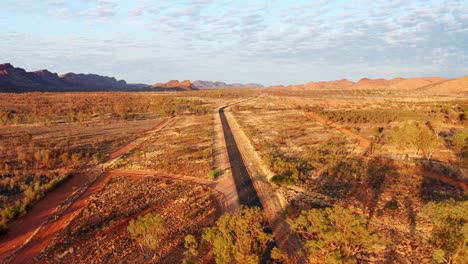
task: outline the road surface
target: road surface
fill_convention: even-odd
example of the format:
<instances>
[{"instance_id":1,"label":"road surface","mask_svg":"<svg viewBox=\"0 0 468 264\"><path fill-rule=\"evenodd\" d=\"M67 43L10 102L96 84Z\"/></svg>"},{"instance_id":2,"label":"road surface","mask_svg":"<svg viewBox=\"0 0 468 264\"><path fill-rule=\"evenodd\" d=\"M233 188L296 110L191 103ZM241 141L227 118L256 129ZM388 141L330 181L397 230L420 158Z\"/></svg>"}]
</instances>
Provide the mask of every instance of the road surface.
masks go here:
<instances>
[{"instance_id":1,"label":"road surface","mask_svg":"<svg viewBox=\"0 0 468 264\"><path fill-rule=\"evenodd\" d=\"M252 181L245 165L231 130L231 128L226 118L224 111L225 107L221 107L219 111L220 116L227 148L229 159L231 166L232 177L233 176L237 191L239 199L240 205L255 206L262 208L262 205L255 189L252 183Z\"/></svg>"}]
</instances>

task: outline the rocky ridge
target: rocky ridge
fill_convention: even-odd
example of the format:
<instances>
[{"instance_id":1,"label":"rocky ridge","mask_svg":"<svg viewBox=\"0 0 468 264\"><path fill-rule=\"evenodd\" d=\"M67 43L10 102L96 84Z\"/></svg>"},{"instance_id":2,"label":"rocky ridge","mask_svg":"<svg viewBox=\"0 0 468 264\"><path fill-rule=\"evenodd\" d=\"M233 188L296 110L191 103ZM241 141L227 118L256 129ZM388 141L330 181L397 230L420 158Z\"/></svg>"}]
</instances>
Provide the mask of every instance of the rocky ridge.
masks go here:
<instances>
[{"instance_id":1,"label":"rocky ridge","mask_svg":"<svg viewBox=\"0 0 468 264\"><path fill-rule=\"evenodd\" d=\"M21 68L17 68L9 63L0 64L0 92L18 92L41 91L97 91L120 90L125 90L133 88L133 86L128 84L123 80L118 81L113 77L109 77L92 74L80 74L70 73L59 75L57 73L53 73L45 69L32 72L28 72Z\"/></svg>"},{"instance_id":2,"label":"rocky ridge","mask_svg":"<svg viewBox=\"0 0 468 264\"><path fill-rule=\"evenodd\" d=\"M304 84L284 86L273 86L268 88L275 89L302 90L407 90L405 91L415 90L424 87L437 84L441 84L447 81L447 79L439 77L425 77L421 78L396 78L388 80L384 79L375 79L363 78L356 82L345 79L333 81L327 81L311 82Z\"/></svg>"},{"instance_id":3,"label":"rocky ridge","mask_svg":"<svg viewBox=\"0 0 468 264\"><path fill-rule=\"evenodd\" d=\"M245 84L237 83L228 84L224 82L218 81L207 81L197 80L193 82L193 86L196 88L201 89L206 89L227 88L260 88L264 87L263 85L255 83L249 83Z\"/></svg>"},{"instance_id":4,"label":"rocky ridge","mask_svg":"<svg viewBox=\"0 0 468 264\"><path fill-rule=\"evenodd\" d=\"M163 91L183 91L196 90L196 89L192 83L188 80L187 80L180 82L177 80L172 80L166 83L156 83L152 85L151 84L148 88L152 90Z\"/></svg>"}]
</instances>

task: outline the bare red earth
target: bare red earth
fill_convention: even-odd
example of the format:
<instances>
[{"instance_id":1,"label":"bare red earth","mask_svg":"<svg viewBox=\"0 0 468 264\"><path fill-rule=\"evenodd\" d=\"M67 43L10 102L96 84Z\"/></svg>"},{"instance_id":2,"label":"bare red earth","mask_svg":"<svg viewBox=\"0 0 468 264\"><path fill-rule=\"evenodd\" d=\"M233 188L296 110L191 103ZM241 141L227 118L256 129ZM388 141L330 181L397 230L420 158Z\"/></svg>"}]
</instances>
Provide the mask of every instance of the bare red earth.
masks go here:
<instances>
[{"instance_id":1,"label":"bare red earth","mask_svg":"<svg viewBox=\"0 0 468 264\"><path fill-rule=\"evenodd\" d=\"M3 260L16 250L17 250L29 239L33 236L35 231L55 212L55 208L61 204L65 200L76 190L82 187L87 183L88 179L87 175L81 174L77 174L59 187L54 191L48 194L45 198L38 201L30 211L24 216L18 219L10 224L8 233L0 239L0 260Z\"/></svg>"},{"instance_id":2,"label":"bare red earth","mask_svg":"<svg viewBox=\"0 0 468 264\"><path fill-rule=\"evenodd\" d=\"M86 174L76 174L68 181L36 203L32 209L24 216L11 223L8 234L1 238L0 243L0 261L14 263L33 263L33 259L44 249L50 244L57 232L69 223L86 204L86 200L92 195L100 191L105 185L108 179L108 172L102 175L83 193L66 210L56 221L47 221L55 212L57 207L61 204L74 193L74 191L85 186L89 178ZM172 120L172 118L168 118L159 123L151 130L127 145L117 150L109 155L111 161L119 158L139 145L149 138L152 134L160 130ZM100 173L95 171L90 172L91 173Z\"/></svg>"},{"instance_id":3,"label":"bare red earth","mask_svg":"<svg viewBox=\"0 0 468 264\"><path fill-rule=\"evenodd\" d=\"M21 248L10 262L13 263L34 263L34 258L44 249L50 244L55 236L64 226L68 225L71 221L87 203L87 199L92 195L98 193L105 185L108 179L109 173L104 173L73 203L67 209L56 221L52 221L44 225L34 237L22 248ZM31 216L27 217L31 219Z\"/></svg>"}]
</instances>

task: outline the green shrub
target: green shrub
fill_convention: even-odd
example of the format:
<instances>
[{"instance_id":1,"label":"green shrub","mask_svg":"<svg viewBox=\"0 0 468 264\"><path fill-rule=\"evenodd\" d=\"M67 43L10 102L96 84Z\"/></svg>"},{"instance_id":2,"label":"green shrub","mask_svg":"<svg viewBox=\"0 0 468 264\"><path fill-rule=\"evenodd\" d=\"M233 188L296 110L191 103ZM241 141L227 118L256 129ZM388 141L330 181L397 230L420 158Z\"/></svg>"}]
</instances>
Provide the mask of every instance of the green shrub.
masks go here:
<instances>
[{"instance_id":1,"label":"green shrub","mask_svg":"<svg viewBox=\"0 0 468 264\"><path fill-rule=\"evenodd\" d=\"M218 173L217 170L210 170L209 173L210 179L211 177L214 181L216 178Z\"/></svg>"},{"instance_id":2,"label":"green shrub","mask_svg":"<svg viewBox=\"0 0 468 264\"><path fill-rule=\"evenodd\" d=\"M334 206L333 208L319 209L314 209L302 212L297 219L287 221L291 226L304 240L309 254L309 258L313 259L319 263L358 263L362 256L366 254L373 253L377 245L381 243L381 239L372 231L367 228L367 219L364 215L358 214L349 209L344 208L340 206Z\"/></svg>"}]
</instances>

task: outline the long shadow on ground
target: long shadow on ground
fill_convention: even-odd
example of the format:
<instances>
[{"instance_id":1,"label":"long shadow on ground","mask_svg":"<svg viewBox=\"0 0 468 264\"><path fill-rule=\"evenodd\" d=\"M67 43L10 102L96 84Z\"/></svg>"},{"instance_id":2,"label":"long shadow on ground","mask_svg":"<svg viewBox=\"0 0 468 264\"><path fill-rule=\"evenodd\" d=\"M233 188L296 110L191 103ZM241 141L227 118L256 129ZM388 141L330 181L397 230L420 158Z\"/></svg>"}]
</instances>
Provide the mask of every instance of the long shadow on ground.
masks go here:
<instances>
[{"instance_id":1,"label":"long shadow on ground","mask_svg":"<svg viewBox=\"0 0 468 264\"><path fill-rule=\"evenodd\" d=\"M242 159L242 157L234 139L231 129L224 113L224 107L219 109L220 116L226 143L232 174L235 182L240 204L254 207L252 206L263 208L261 203L245 165Z\"/></svg>"}]
</instances>

